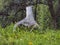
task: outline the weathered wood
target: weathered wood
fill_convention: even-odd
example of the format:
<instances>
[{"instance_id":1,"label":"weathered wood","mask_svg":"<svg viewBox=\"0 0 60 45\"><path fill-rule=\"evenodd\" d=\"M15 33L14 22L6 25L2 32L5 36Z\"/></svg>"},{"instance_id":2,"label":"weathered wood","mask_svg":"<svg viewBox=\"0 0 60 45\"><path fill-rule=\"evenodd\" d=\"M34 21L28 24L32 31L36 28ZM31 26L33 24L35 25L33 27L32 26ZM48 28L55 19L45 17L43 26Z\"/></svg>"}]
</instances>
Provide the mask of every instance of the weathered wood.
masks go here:
<instances>
[{"instance_id":1,"label":"weathered wood","mask_svg":"<svg viewBox=\"0 0 60 45\"><path fill-rule=\"evenodd\" d=\"M16 23L14 26L13 30L15 30L17 26L22 24L23 25L29 27L33 26L33 28L36 26L38 26L37 22L34 20L34 16L32 8L32 6L27 6L26 9L26 17L22 20Z\"/></svg>"}]
</instances>

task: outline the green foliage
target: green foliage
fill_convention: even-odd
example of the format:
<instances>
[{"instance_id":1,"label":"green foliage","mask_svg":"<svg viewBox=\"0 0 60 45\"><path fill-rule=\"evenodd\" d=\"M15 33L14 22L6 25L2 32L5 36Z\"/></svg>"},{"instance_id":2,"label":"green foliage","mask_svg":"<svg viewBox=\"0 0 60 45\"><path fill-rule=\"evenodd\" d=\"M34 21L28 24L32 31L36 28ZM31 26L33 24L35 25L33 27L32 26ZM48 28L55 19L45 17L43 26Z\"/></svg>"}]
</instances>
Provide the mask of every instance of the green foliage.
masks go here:
<instances>
[{"instance_id":1,"label":"green foliage","mask_svg":"<svg viewBox=\"0 0 60 45\"><path fill-rule=\"evenodd\" d=\"M39 7L37 8L37 21L40 24L41 30L47 29L47 28L53 28L53 24L52 24L52 18L51 18L50 12L49 12L48 5L41 4L37 5ZM7 17L8 19L6 20L1 19L2 17L0 17L0 23L4 23L4 22L7 23L6 25L8 25L8 22L13 22L13 21L16 21L17 22L17 21L20 21L23 18L25 17L25 11L24 10L22 15L22 11L18 12L17 15L14 15L16 13L17 9L19 8L17 7L17 9L15 10L15 9L13 9L8 12L10 16ZM0 10L2 10L4 5L5 6L5 5L8 6L10 4L10 2L12 2L12 0L4 0L2 1L2 0L0 0ZM54 9L56 11L57 8L57 5L58 5L58 1L54 0L53 4L54 4ZM43 2L47 1L47 0L41 0ZM60 24L60 21L58 21L58 26ZM5 10L5 8L4 9ZM36 1L36 0L35 0ZM23 16L22 16L23 15ZM2 21L1 21L2 20Z\"/></svg>"},{"instance_id":2,"label":"green foliage","mask_svg":"<svg viewBox=\"0 0 60 45\"><path fill-rule=\"evenodd\" d=\"M52 25L51 24L52 19L51 18L48 8L48 6L41 4L42 5L38 5L37 12L38 13L37 18L39 19L37 19L40 25L41 29L51 28Z\"/></svg>"},{"instance_id":3,"label":"green foliage","mask_svg":"<svg viewBox=\"0 0 60 45\"><path fill-rule=\"evenodd\" d=\"M48 6L46 5L40 4L39 6L38 4L37 13L37 21L39 24L41 28L41 30L37 29L32 31L32 32L29 31L31 30L25 27L21 27L16 29L16 32L13 32L13 26L15 25L11 24L10 26L8 26L5 28L0 27L0 45L60 45L60 30L54 30L48 29L52 27L53 27L51 21L52 23L52 21L49 10L48 11ZM8 20L11 22L13 20L21 20L21 12L20 12L15 16L14 17L15 12L12 10L9 14L11 15L7 17L9 18L7 20L3 20L1 16L0 17L0 24L3 23L8 24L9 23ZM3 1L5 0L0 0L0 10L2 10L4 5L9 5L9 2L12 0L6 0L6 2ZM54 9L58 8L57 7L56 8L57 4L56 0L55 0L54 5ZM58 23L59 24L60 26L60 23ZM44 1L45 0L43 0L43 1ZM25 16L25 15L24 14L24 16ZM59 19L60 19L60 18L59 17ZM42 30L43 30L43 31L42 32Z\"/></svg>"},{"instance_id":4,"label":"green foliage","mask_svg":"<svg viewBox=\"0 0 60 45\"><path fill-rule=\"evenodd\" d=\"M4 9L3 8L3 0L0 0L0 10Z\"/></svg>"},{"instance_id":5,"label":"green foliage","mask_svg":"<svg viewBox=\"0 0 60 45\"><path fill-rule=\"evenodd\" d=\"M16 32L13 32L12 28L13 30L13 24L9 26L4 29L0 27L0 45L60 45L60 30L51 30L47 29L44 31L42 31L42 33L37 30L35 30L31 32L30 32L27 30L25 30L21 28L19 28L21 29L17 28Z\"/></svg>"}]
</instances>

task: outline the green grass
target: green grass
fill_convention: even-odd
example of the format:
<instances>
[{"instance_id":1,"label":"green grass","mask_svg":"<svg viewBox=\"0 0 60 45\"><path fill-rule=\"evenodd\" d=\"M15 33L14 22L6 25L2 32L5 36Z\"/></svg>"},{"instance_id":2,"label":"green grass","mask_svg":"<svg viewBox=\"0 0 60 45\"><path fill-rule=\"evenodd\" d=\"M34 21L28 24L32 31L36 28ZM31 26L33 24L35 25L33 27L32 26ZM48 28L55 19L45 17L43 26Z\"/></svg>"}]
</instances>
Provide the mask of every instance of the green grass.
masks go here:
<instances>
[{"instance_id":1,"label":"green grass","mask_svg":"<svg viewBox=\"0 0 60 45\"><path fill-rule=\"evenodd\" d=\"M4 29L0 27L0 45L60 45L60 30L50 30L48 29L41 32L37 30L35 30L31 32L29 32L26 28L25 30L21 28L19 30L19 28L15 31L17 32L13 32L12 28L13 30L13 25L11 25L9 26Z\"/></svg>"}]
</instances>

